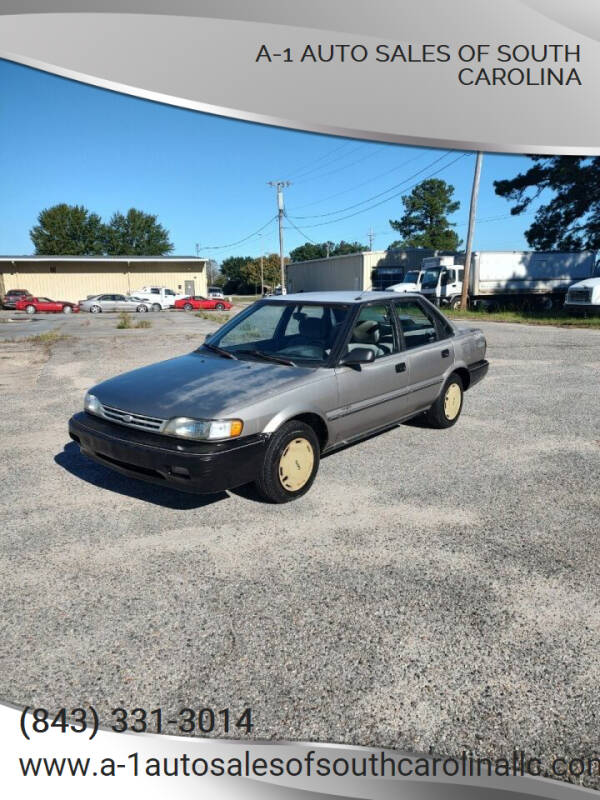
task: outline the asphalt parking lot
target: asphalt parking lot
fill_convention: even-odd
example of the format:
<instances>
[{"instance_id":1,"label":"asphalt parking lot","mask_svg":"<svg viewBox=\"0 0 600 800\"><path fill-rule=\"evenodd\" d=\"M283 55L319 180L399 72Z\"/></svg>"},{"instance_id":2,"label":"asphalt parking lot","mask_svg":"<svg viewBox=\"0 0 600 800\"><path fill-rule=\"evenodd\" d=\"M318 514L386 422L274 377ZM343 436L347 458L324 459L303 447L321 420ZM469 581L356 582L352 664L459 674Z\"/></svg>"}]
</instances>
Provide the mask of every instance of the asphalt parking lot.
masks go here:
<instances>
[{"instance_id":1,"label":"asphalt parking lot","mask_svg":"<svg viewBox=\"0 0 600 800\"><path fill-rule=\"evenodd\" d=\"M151 329L116 330L116 315L82 315L0 325L0 351L2 516L0 542L2 625L0 699L12 703L56 707L93 704L106 719L115 706L175 709L187 706L254 710L254 737L370 744L453 755L467 748L479 754L511 753L516 748L540 757L597 752L600 711L600 588L598 578L600 487L600 335L598 331L486 323L490 375L467 395L460 424L444 432L409 423L324 459L316 483L305 498L285 506L265 506L247 489L203 498L128 480L83 458L68 437L67 422L89 386L116 373L192 350L215 325L190 313L149 314ZM23 342L43 325L67 336L52 343Z\"/></svg>"}]
</instances>

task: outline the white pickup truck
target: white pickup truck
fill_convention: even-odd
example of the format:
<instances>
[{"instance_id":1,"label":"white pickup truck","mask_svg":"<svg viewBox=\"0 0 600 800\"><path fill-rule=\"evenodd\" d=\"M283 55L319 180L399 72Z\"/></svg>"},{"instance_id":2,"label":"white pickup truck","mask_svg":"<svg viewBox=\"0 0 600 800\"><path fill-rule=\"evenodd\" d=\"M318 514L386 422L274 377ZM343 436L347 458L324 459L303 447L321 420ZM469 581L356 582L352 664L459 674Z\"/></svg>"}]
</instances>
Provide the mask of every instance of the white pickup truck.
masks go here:
<instances>
[{"instance_id":1,"label":"white pickup truck","mask_svg":"<svg viewBox=\"0 0 600 800\"><path fill-rule=\"evenodd\" d=\"M183 294L178 294L172 290L165 287L150 286L146 286L131 292L132 295L141 299L149 301L152 305L152 311L160 311L164 309L173 307L176 300L182 299L187 296Z\"/></svg>"},{"instance_id":2,"label":"white pickup truck","mask_svg":"<svg viewBox=\"0 0 600 800\"><path fill-rule=\"evenodd\" d=\"M576 283L570 286L567 293L564 305L564 309L570 312L579 313L600 313L600 268L597 267L598 273L598 277L592 277Z\"/></svg>"}]
</instances>

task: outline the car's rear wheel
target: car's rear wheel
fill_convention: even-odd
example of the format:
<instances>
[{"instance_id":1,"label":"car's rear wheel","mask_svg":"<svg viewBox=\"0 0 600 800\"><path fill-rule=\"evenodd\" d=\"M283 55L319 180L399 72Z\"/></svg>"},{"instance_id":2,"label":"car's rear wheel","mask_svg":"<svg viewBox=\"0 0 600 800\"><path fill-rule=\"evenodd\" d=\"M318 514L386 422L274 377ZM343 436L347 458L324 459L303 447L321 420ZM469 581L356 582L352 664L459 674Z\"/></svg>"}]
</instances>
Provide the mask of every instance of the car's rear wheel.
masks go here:
<instances>
[{"instance_id":1,"label":"car's rear wheel","mask_svg":"<svg viewBox=\"0 0 600 800\"><path fill-rule=\"evenodd\" d=\"M63 305L62 312L65 314L71 314L73 310L71 306L65 305L64 307Z\"/></svg>"},{"instance_id":2,"label":"car's rear wheel","mask_svg":"<svg viewBox=\"0 0 600 800\"><path fill-rule=\"evenodd\" d=\"M90 307L90 313L97 314L101 312L102 310L100 306L95 304Z\"/></svg>"},{"instance_id":3,"label":"car's rear wheel","mask_svg":"<svg viewBox=\"0 0 600 800\"><path fill-rule=\"evenodd\" d=\"M162 307L159 303L155 303L153 304L152 305L152 310L156 312L157 310L158 312L162 311Z\"/></svg>"},{"instance_id":4,"label":"car's rear wheel","mask_svg":"<svg viewBox=\"0 0 600 800\"><path fill-rule=\"evenodd\" d=\"M215 308L220 311L224 310L225 307L223 303L216 303Z\"/></svg>"},{"instance_id":5,"label":"car's rear wheel","mask_svg":"<svg viewBox=\"0 0 600 800\"><path fill-rule=\"evenodd\" d=\"M147 306L141 304L137 306L136 311L139 313L146 313L148 310Z\"/></svg>"},{"instance_id":6,"label":"car's rear wheel","mask_svg":"<svg viewBox=\"0 0 600 800\"><path fill-rule=\"evenodd\" d=\"M36 313L36 307L30 304L26 306L25 310L27 314L32 315Z\"/></svg>"},{"instance_id":7,"label":"car's rear wheel","mask_svg":"<svg viewBox=\"0 0 600 800\"><path fill-rule=\"evenodd\" d=\"M442 429L452 427L458 420L462 409L464 392L462 380L457 374L453 374L447 380L442 391L434 404L427 413L427 421L432 427Z\"/></svg>"},{"instance_id":8,"label":"car's rear wheel","mask_svg":"<svg viewBox=\"0 0 600 800\"><path fill-rule=\"evenodd\" d=\"M190 303L185 303L183 307L185 311L189 311L193 310L193 305Z\"/></svg>"},{"instance_id":9,"label":"car's rear wheel","mask_svg":"<svg viewBox=\"0 0 600 800\"><path fill-rule=\"evenodd\" d=\"M265 499L274 503L284 503L299 498L309 490L316 476L319 467L320 457L319 441L312 427L300 421L292 420L283 425L271 436L260 473L255 483L260 495Z\"/></svg>"}]
</instances>

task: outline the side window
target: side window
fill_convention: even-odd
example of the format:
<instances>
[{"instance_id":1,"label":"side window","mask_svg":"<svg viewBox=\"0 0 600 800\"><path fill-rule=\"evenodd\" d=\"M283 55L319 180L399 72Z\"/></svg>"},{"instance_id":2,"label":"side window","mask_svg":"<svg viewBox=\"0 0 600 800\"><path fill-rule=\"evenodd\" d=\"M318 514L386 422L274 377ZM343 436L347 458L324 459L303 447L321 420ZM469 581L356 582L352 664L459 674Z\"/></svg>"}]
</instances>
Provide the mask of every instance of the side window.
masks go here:
<instances>
[{"instance_id":1,"label":"side window","mask_svg":"<svg viewBox=\"0 0 600 800\"><path fill-rule=\"evenodd\" d=\"M458 279L461 283L463 281L464 277L464 269L459 269L458 272Z\"/></svg>"},{"instance_id":2,"label":"side window","mask_svg":"<svg viewBox=\"0 0 600 800\"><path fill-rule=\"evenodd\" d=\"M126 299L124 295L114 295L113 299L120 302L125 300Z\"/></svg>"},{"instance_id":3,"label":"side window","mask_svg":"<svg viewBox=\"0 0 600 800\"><path fill-rule=\"evenodd\" d=\"M151 291L151 294L160 294L160 290L157 288L153 288L149 291Z\"/></svg>"},{"instance_id":4,"label":"side window","mask_svg":"<svg viewBox=\"0 0 600 800\"><path fill-rule=\"evenodd\" d=\"M376 359L395 353L399 350L395 329L391 317L391 307L387 304L366 305L362 308L354 324L348 345L348 351L361 347L373 350Z\"/></svg>"},{"instance_id":5,"label":"side window","mask_svg":"<svg viewBox=\"0 0 600 800\"><path fill-rule=\"evenodd\" d=\"M165 291L165 295L174 296L175 294L175 292L171 290L167 289Z\"/></svg>"},{"instance_id":6,"label":"side window","mask_svg":"<svg viewBox=\"0 0 600 800\"><path fill-rule=\"evenodd\" d=\"M291 316L284 332L284 336L305 336L308 329L312 328L322 334L331 328L331 310L322 306L301 305L297 307ZM311 326L310 320L317 321Z\"/></svg>"},{"instance_id":7,"label":"side window","mask_svg":"<svg viewBox=\"0 0 600 800\"><path fill-rule=\"evenodd\" d=\"M219 339L218 344L223 347L256 343L273 339L285 310L280 305L268 303L257 308L257 309Z\"/></svg>"},{"instance_id":8,"label":"side window","mask_svg":"<svg viewBox=\"0 0 600 800\"><path fill-rule=\"evenodd\" d=\"M404 338L406 349L410 349L434 342L438 339L437 329L435 320L418 302L412 301L401 302L395 304L399 322Z\"/></svg>"}]
</instances>

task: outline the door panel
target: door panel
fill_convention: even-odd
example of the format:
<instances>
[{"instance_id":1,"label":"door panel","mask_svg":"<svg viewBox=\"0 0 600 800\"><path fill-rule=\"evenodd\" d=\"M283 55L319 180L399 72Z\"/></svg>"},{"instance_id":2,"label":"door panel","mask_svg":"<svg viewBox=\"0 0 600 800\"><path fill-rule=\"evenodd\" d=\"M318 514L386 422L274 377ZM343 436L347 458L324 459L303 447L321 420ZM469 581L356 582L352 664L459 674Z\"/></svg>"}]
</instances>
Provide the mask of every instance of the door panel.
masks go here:
<instances>
[{"instance_id":1,"label":"door panel","mask_svg":"<svg viewBox=\"0 0 600 800\"><path fill-rule=\"evenodd\" d=\"M336 442L340 442L394 422L409 413L409 400L410 370L404 353L397 353L377 360L369 364L362 365L360 371L349 367L339 367L335 369L340 401L345 404L335 411L335 419L331 419L331 426Z\"/></svg>"},{"instance_id":2,"label":"door panel","mask_svg":"<svg viewBox=\"0 0 600 800\"><path fill-rule=\"evenodd\" d=\"M406 298L394 302L399 325L402 332L408 369L410 374L411 390L407 403L409 412L415 412L433 403L440 392L444 377L454 363L454 349L451 339L442 335L434 312L418 300Z\"/></svg>"},{"instance_id":3,"label":"door panel","mask_svg":"<svg viewBox=\"0 0 600 800\"><path fill-rule=\"evenodd\" d=\"M404 353L400 351L398 336L390 304L378 302L364 306L355 320L347 342L345 352L358 348L365 348L374 352L375 360L356 368L340 366L335 370L341 407L334 412L332 426L336 442L342 442L393 422L406 414L406 395L410 381L409 371Z\"/></svg>"}]
</instances>

